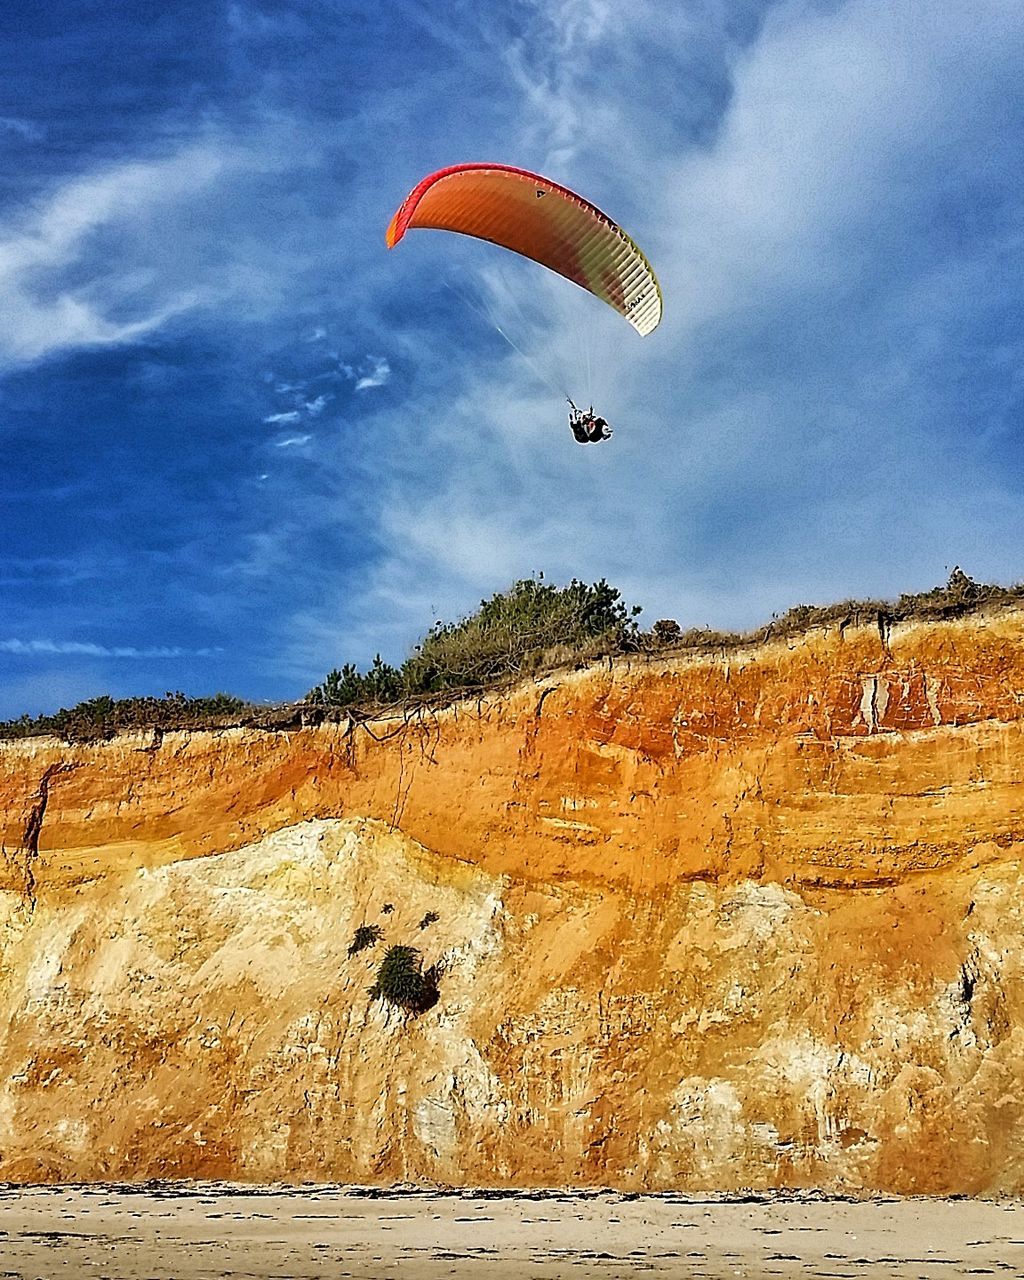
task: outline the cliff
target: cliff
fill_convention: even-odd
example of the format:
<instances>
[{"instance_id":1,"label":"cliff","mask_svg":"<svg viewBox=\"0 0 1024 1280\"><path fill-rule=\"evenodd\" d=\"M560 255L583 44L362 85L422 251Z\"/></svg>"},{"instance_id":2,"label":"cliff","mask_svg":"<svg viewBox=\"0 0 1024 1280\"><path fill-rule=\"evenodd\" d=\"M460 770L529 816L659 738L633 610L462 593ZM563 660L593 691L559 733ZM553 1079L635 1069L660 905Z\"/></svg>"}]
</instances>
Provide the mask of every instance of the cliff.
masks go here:
<instances>
[{"instance_id":1,"label":"cliff","mask_svg":"<svg viewBox=\"0 0 1024 1280\"><path fill-rule=\"evenodd\" d=\"M795 1186L937 1194L1024 1192L1024 988L1022 978L1024 611L1007 609L954 622L906 625L890 634L831 630L722 657L640 660L549 677L508 694L361 726L330 725L287 733L234 730L70 746L48 738L0 744L0 1178L12 1181L170 1177L712 1188ZM409 1018L367 995L386 943L410 943L441 968L439 1003ZM385 941L349 956L352 934L364 922L381 925Z\"/></svg>"}]
</instances>

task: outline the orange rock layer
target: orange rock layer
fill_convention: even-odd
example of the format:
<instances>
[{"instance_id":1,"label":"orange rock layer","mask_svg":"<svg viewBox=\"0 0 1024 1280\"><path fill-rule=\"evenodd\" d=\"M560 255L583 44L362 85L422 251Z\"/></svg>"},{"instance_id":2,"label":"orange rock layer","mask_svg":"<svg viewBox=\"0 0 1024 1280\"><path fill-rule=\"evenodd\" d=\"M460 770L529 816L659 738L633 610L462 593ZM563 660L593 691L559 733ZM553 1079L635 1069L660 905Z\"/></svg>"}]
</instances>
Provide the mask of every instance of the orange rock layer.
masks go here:
<instances>
[{"instance_id":1,"label":"orange rock layer","mask_svg":"<svg viewBox=\"0 0 1024 1280\"><path fill-rule=\"evenodd\" d=\"M832 630L719 658L627 662L564 675L437 713L285 733L240 730L76 746L44 739L0 745L3 860L0 869L0 1180L210 1176L249 1179L416 1180L480 1185L603 1184L650 1189L818 1186L831 1190L966 1193L1024 1190L1024 990L1020 981L1024 612L1007 611L957 622L908 626L888 636ZM414 1019L367 997L384 945L414 944L441 969L439 1004ZM349 956L356 926L380 924L382 942Z\"/></svg>"}]
</instances>

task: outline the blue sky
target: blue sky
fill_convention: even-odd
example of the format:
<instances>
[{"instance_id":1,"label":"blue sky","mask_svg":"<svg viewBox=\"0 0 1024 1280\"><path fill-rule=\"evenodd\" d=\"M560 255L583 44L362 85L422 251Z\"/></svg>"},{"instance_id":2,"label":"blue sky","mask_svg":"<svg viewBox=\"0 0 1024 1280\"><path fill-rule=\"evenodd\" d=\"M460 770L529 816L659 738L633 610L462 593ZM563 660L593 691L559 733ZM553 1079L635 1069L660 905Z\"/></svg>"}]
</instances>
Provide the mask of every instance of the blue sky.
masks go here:
<instances>
[{"instance_id":1,"label":"blue sky","mask_svg":"<svg viewBox=\"0 0 1024 1280\"><path fill-rule=\"evenodd\" d=\"M482 5L465 0L77 3L8 7L0 103L0 716L49 711L98 694L230 691L259 700L297 697L342 661L399 660L436 617L457 617L520 576L608 578L655 618L727 627L751 626L792 605L933 587L957 562L976 578L1010 583L1024 578L1022 491L1024 12L1017 0L755 2L751 0L530 0ZM435 167L487 159L533 168L582 191L630 230L656 266L667 302L663 326L645 341L594 299L534 266L459 237L414 231L389 255L383 229L410 186ZM617 429L609 445L581 450L565 429L560 389L596 403Z\"/></svg>"}]
</instances>

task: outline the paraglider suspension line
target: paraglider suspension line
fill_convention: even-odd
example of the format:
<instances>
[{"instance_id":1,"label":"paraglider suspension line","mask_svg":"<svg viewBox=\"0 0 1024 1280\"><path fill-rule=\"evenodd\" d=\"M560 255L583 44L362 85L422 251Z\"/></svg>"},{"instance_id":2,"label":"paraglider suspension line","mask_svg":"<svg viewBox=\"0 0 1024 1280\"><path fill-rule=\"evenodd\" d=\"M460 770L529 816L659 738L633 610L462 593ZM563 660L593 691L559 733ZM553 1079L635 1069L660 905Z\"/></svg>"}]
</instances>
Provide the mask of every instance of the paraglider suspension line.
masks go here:
<instances>
[{"instance_id":1,"label":"paraglider suspension line","mask_svg":"<svg viewBox=\"0 0 1024 1280\"><path fill-rule=\"evenodd\" d=\"M457 288L449 281L445 281L446 287L459 296L473 309L526 361L540 381L557 395L564 395L568 400L568 394L557 386L538 364L532 356L521 348L501 327L495 320L493 315L478 304L468 293Z\"/></svg>"},{"instance_id":2,"label":"paraglider suspension line","mask_svg":"<svg viewBox=\"0 0 1024 1280\"><path fill-rule=\"evenodd\" d=\"M513 341L501 327L495 324L495 329L522 357L531 367L540 380L557 395L566 395L543 371L533 358Z\"/></svg>"}]
</instances>

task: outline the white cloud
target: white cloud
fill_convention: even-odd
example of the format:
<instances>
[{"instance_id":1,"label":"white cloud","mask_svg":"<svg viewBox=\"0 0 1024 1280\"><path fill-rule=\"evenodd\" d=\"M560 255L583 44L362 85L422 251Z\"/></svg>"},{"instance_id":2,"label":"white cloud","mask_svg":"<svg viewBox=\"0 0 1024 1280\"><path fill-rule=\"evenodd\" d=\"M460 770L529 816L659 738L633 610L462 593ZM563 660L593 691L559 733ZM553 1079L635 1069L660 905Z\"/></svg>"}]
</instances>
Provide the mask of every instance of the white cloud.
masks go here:
<instances>
[{"instance_id":1,"label":"white cloud","mask_svg":"<svg viewBox=\"0 0 1024 1280\"><path fill-rule=\"evenodd\" d=\"M289 424L299 421L300 415L299 411L287 411L273 414L267 416L262 419L263 423L272 425Z\"/></svg>"},{"instance_id":2,"label":"white cloud","mask_svg":"<svg viewBox=\"0 0 1024 1280\"><path fill-rule=\"evenodd\" d=\"M154 659L188 656L213 656L223 652L218 648L202 648L192 649L162 646L148 647L120 646L107 646L84 642L60 641L49 639L25 640L11 638L0 640L0 652L21 656L70 655L107 658Z\"/></svg>"},{"instance_id":3,"label":"white cloud","mask_svg":"<svg viewBox=\"0 0 1024 1280\"><path fill-rule=\"evenodd\" d=\"M305 411L312 417L319 416L332 398L331 396L324 394L317 396L314 400L304 402Z\"/></svg>"},{"instance_id":4,"label":"white cloud","mask_svg":"<svg viewBox=\"0 0 1024 1280\"><path fill-rule=\"evenodd\" d=\"M123 164L70 180L20 217L0 226L0 365L27 362L64 349L128 342L149 332L203 300L203 290L195 283L153 281L151 271L121 266L120 259L98 261L83 284L65 283L88 254L97 236L146 224L217 182L229 159L214 147L192 146L162 161Z\"/></svg>"},{"instance_id":5,"label":"white cloud","mask_svg":"<svg viewBox=\"0 0 1024 1280\"><path fill-rule=\"evenodd\" d=\"M308 434L290 437L275 442L277 448L285 448L304 445L312 439L312 436Z\"/></svg>"},{"instance_id":6,"label":"white cloud","mask_svg":"<svg viewBox=\"0 0 1024 1280\"><path fill-rule=\"evenodd\" d=\"M386 385L392 373L388 360L384 357L368 355L360 368L362 372L355 383L354 391L361 391Z\"/></svg>"},{"instance_id":7,"label":"white cloud","mask_svg":"<svg viewBox=\"0 0 1024 1280\"><path fill-rule=\"evenodd\" d=\"M522 143L531 152L540 151L543 169L563 170L571 164L581 143L607 114L603 94L595 93L595 72L589 57L598 48L613 19L614 7L605 0L533 0L528 6L532 13L525 29L532 34L512 44L505 52L505 61L522 98Z\"/></svg>"},{"instance_id":8,"label":"white cloud","mask_svg":"<svg viewBox=\"0 0 1024 1280\"><path fill-rule=\"evenodd\" d=\"M0 370L68 350L134 342L187 312L202 308L208 322L231 326L277 321L295 305L296 286L319 255L307 223L285 220L275 202L288 199L278 176L316 166L321 153L318 138L310 132L299 155L294 146L294 122L269 118L240 142L211 125L202 128L201 137L159 158L104 165L48 186L29 204L5 213L0 224Z\"/></svg>"}]
</instances>

